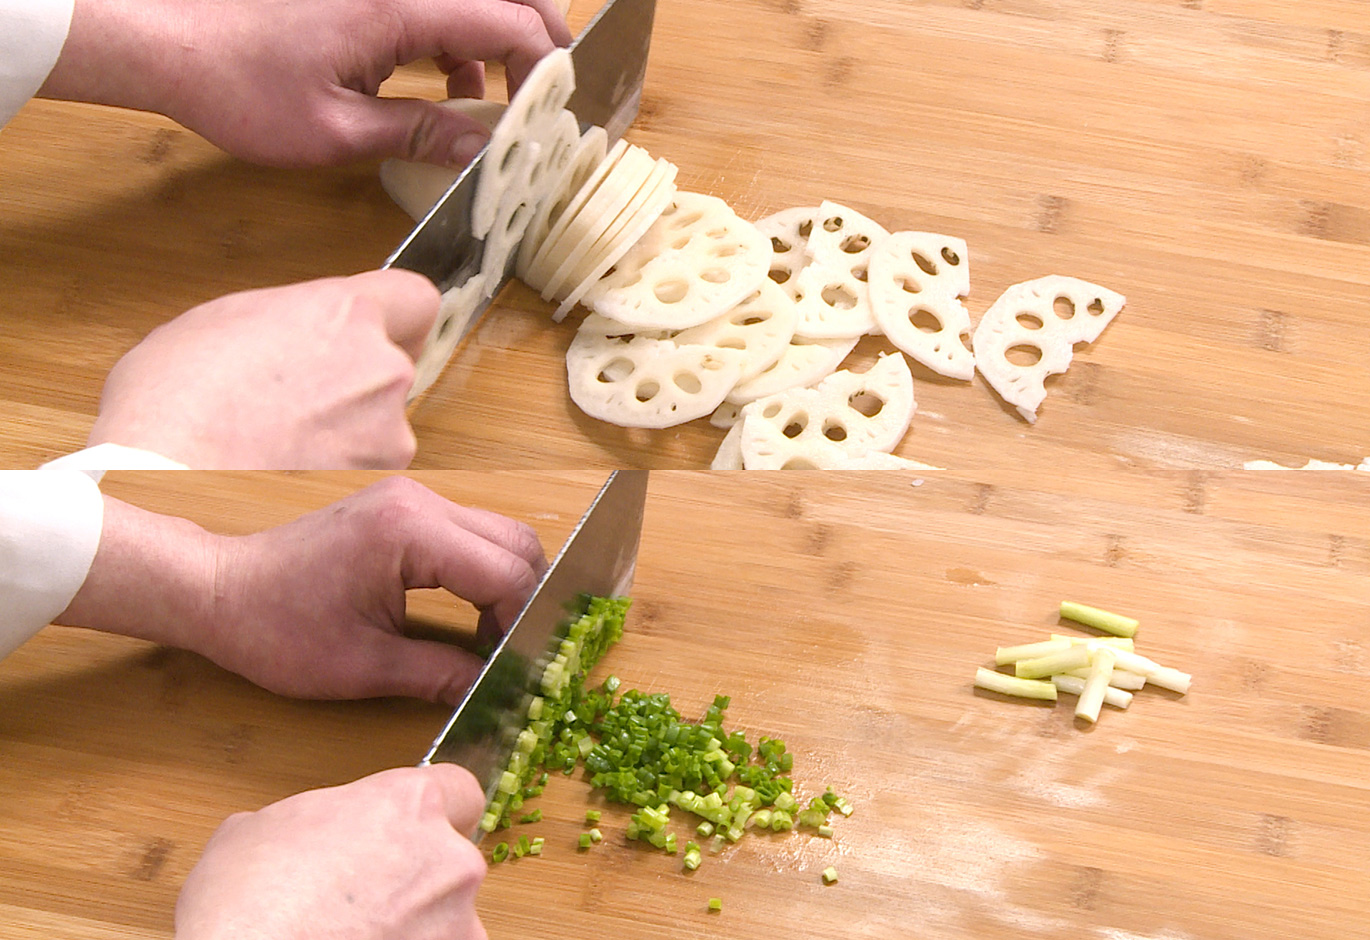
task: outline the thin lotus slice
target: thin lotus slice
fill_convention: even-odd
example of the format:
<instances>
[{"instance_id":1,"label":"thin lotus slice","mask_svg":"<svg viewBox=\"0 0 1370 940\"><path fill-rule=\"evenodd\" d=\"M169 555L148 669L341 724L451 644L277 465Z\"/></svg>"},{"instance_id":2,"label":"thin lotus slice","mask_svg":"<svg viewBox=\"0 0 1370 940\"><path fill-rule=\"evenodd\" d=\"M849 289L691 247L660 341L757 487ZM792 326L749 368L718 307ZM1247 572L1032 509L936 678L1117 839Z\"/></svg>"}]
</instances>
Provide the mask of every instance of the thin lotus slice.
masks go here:
<instances>
[{"instance_id":1,"label":"thin lotus slice","mask_svg":"<svg viewBox=\"0 0 1370 940\"><path fill-rule=\"evenodd\" d=\"M501 202L509 190L517 191L527 185L537 156L530 145L536 143L545 151L558 131L559 118L575 87L575 75L569 50L559 48L545 55L534 67L495 126L481 162L472 208L472 228L474 237L483 238L495 224Z\"/></svg>"},{"instance_id":2,"label":"thin lotus slice","mask_svg":"<svg viewBox=\"0 0 1370 940\"><path fill-rule=\"evenodd\" d=\"M538 207L530 223L519 251L516 270L520 278L528 282L530 267L535 255L549 236L551 228L559 219L575 196L605 160L608 152L607 133L602 127L592 126L584 132L568 157L565 165L556 179L550 183L548 196Z\"/></svg>"},{"instance_id":3,"label":"thin lotus slice","mask_svg":"<svg viewBox=\"0 0 1370 940\"><path fill-rule=\"evenodd\" d=\"M685 329L718 317L749 297L766 277L772 253L768 240L750 223L739 218L721 198L678 190L671 204L604 277L588 289L582 303L599 313L633 327L652 329Z\"/></svg>"},{"instance_id":4,"label":"thin lotus slice","mask_svg":"<svg viewBox=\"0 0 1370 940\"><path fill-rule=\"evenodd\" d=\"M755 223L758 230L771 241L772 251L769 274L770 278L784 289L791 299L797 300L799 296L798 274L809 264L808 239L821 210L820 206L789 208L764 217Z\"/></svg>"},{"instance_id":5,"label":"thin lotus slice","mask_svg":"<svg viewBox=\"0 0 1370 940\"><path fill-rule=\"evenodd\" d=\"M579 330L566 355L570 397L589 416L624 427L665 428L708 415L722 400L740 372L743 356L739 351L705 346L679 346L672 341L641 336L624 339L604 336Z\"/></svg>"},{"instance_id":6,"label":"thin lotus slice","mask_svg":"<svg viewBox=\"0 0 1370 940\"><path fill-rule=\"evenodd\" d=\"M901 353L882 356L865 374L839 370L812 388L795 389L755 401L744 408L741 420L741 449L745 469L832 468L846 460L874 451L891 452L906 433L916 407L911 373Z\"/></svg>"},{"instance_id":7,"label":"thin lotus slice","mask_svg":"<svg viewBox=\"0 0 1370 940\"><path fill-rule=\"evenodd\" d=\"M1010 286L983 316L974 333L975 365L1002 400L1014 406L1027 422L1035 423L1037 411L1046 394L1046 376L1065 372L1073 358L1073 344L1094 341L1125 305L1125 296L1074 277L1049 276Z\"/></svg>"},{"instance_id":8,"label":"thin lotus slice","mask_svg":"<svg viewBox=\"0 0 1370 940\"><path fill-rule=\"evenodd\" d=\"M676 192L675 179L679 169L668 161L661 159L646 183L628 207L595 242L580 265L566 282L573 285L562 297L552 319L559 322L581 299L643 235L672 202Z\"/></svg>"},{"instance_id":9,"label":"thin lotus slice","mask_svg":"<svg viewBox=\"0 0 1370 940\"><path fill-rule=\"evenodd\" d=\"M744 362L738 381L743 382L755 378L775 365L790 345L797 320L796 308L780 287L767 278L762 280L756 292L722 316L698 326L682 331L672 338L678 345L704 345L740 350L744 355Z\"/></svg>"},{"instance_id":10,"label":"thin lotus slice","mask_svg":"<svg viewBox=\"0 0 1370 940\"><path fill-rule=\"evenodd\" d=\"M776 363L752 379L740 383L728 394L727 401L739 405L793 388L812 386L833 373L857 345L859 339L815 340L795 335Z\"/></svg>"},{"instance_id":11,"label":"thin lotus slice","mask_svg":"<svg viewBox=\"0 0 1370 940\"><path fill-rule=\"evenodd\" d=\"M597 239L614 224L653 177L658 165L644 149L628 144L622 154L584 202L573 214L569 211L562 218L567 222L557 237L547 247L544 263L547 274L541 297L545 300L551 300L594 246Z\"/></svg>"},{"instance_id":12,"label":"thin lotus slice","mask_svg":"<svg viewBox=\"0 0 1370 940\"><path fill-rule=\"evenodd\" d=\"M529 285L540 291L545 288L556 268L555 251L562 242L564 233L581 214L582 210L594 197L606 179L611 176L619 162L629 153L630 144L621 138L609 150L603 161L595 167L586 181L571 197L554 222L536 252L523 277Z\"/></svg>"},{"instance_id":13,"label":"thin lotus slice","mask_svg":"<svg viewBox=\"0 0 1370 940\"><path fill-rule=\"evenodd\" d=\"M856 337L877 331L866 282L868 260L873 250L889 233L879 224L850 208L826 201L820 206L807 242L808 264L797 273L794 293L801 318L796 332L804 336L829 339Z\"/></svg>"},{"instance_id":14,"label":"thin lotus slice","mask_svg":"<svg viewBox=\"0 0 1370 940\"><path fill-rule=\"evenodd\" d=\"M463 171L433 164L391 158L382 161L379 170L380 181L384 190L397 205L416 221L423 219L438 201L451 187ZM490 131L507 108L505 104L481 99L456 98L440 102L442 106L457 110L478 121Z\"/></svg>"},{"instance_id":15,"label":"thin lotus slice","mask_svg":"<svg viewBox=\"0 0 1370 940\"><path fill-rule=\"evenodd\" d=\"M966 381L972 380L976 361L968 345L971 332L971 317L960 299L969 293L969 268L967 247L962 239L925 232L896 231L873 249L868 266L868 289L875 320L882 333L903 352L939 374Z\"/></svg>"},{"instance_id":16,"label":"thin lotus slice","mask_svg":"<svg viewBox=\"0 0 1370 940\"><path fill-rule=\"evenodd\" d=\"M710 470L744 470L741 446L742 428L741 421L733 424L723 439L710 465Z\"/></svg>"},{"instance_id":17,"label":"thin lotus slice","mask_svg":"<svg viewBox=\"0 0 1370 940\"><path fill-rule=\"evenodd\" d=\"M443 292L439 313L421 352L415 363L415 375L408 397L411 402L429 388L440 375L459 343L470 327L485 295L483 277L474 275L461 285Z\"/></svg>"}]
</instances>

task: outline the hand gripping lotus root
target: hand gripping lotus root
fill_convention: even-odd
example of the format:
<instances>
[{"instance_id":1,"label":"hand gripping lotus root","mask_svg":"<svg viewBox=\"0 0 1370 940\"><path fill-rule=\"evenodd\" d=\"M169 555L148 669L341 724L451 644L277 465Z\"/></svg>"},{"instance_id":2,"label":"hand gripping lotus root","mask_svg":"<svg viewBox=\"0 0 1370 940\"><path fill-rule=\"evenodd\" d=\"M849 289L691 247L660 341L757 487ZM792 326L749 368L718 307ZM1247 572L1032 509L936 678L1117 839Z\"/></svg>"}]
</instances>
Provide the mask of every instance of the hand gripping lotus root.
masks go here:
<instances>
[{"instance_id":1,"label":"hand gripping lotus root","mask_svg":"<svg viewBox=\"0 0 1370 940\"><path fill-rule=\"evenodd\" d=\"M1036 421L1036 412L1046 395L1045 380L1048 375L1065 372L1071 362L1074 343L1093 342L1125 305L1125 296L1072 277L1049 276L1010 286L981 318L973 338L975 364L992 388L1030 423ZM1011 352L1036 360L1022 365L1009 356Z\"/></svg>"}]
</instances>

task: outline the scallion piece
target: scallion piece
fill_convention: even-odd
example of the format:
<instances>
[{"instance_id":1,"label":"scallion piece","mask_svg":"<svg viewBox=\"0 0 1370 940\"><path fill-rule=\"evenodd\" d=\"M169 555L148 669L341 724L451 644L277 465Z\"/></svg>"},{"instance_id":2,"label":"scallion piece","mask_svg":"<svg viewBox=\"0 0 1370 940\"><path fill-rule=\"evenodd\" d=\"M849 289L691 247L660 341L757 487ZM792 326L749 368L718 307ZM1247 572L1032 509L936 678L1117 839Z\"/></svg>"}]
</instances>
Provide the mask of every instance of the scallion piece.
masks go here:
<instances>
[{"instance_id":1,"label":"scallion piece","mask_svg":"<svg viewBox=\"0 0 1370 940\"><path fill-rule=\"evenodd\" d=\"M597 843L603 840L602 832L597 828L593 828L587 833L592 843Z\"/></svg>"},{"instance_id":2,"label":"scallion piece","mask_svg":"<svg viewBox=\"0 0 1370 940\"><path fill-rule=\"evenodd\" d=\"M1137 620L1082 604L1063 600L1060 604L1060 616L1064 618L1096 628L1119 637L1133 637L1139 625Z\"/></svg>"},{"instance_id":3,"label":"scallion piece","mask_svg":"<svg viewBox=\"0 0 1370 940\"><path fill-rule=\"evenodd\" d=\"M720 897L711 897L708 901L708 911L711 913L717 913L722 911L722 902Z\"/></svg>"},{"instance_id":4,"label":"scallion piece","mask_svg":"<svg viewBox=\"0 0 1370 940\"><path fill-rule=\"evenodd\" d=\"M510 849L508 844L504 842L500 842L493 848L491 857L493 862L497 863L502 862L509 857Z\"/></svg>"},{"instance_id":5,"label":"scallion piece","mask_svg":"<svg viewBox=\"0 0 1370 940\"><path fill-rule=\"evenodd\" d=\"M822 879L824 884L829 885L836 883L838 880L838 873L835 867L827 867L822 873Z\"/></svg>"},{"instance_id":6,"label":"scallion piece","mask_svg":"<svg viewBox=\"0 0 1370 940\"><path fill-rule=\"evenodd\" d=\"M580 834L578 841L578 847L583 850L591 847L592 843L592 838L590 832L585 832Z\"/></svg>"},{"instance_id":7,"label":"scallion piece","mask_svg":"<svg viewBox=\"0 0 1370 940\"><path fill-rule=\"evenodd\" d=\"M535 809L529 813L525 814L519 818L519 823L526 824L540 822L543 818L541 809Z\"/></svg>"},{"instance_id":8,"label":"scallion piece","mask_svg":"<svg viewBox=\"0 0 1370 940\"><path fill-rule=\"evenodd\" d=\"M1057 690L1055 685L1048 681L1015 677L980 667L976 672L974 686L1002 694L1042 700L1055 701L1057 697Z\"/></svg>"},{"instance_id":9,"label":"scallion piece","mask_svg":"<svg viewBox=\"0 0 1370 940\"><path fill-rule=\"evenodd\" d=\"M835 833L832 826L825 823L817 827L817 835L823 838L831 839Z\"/></svg>"}]
</instances>

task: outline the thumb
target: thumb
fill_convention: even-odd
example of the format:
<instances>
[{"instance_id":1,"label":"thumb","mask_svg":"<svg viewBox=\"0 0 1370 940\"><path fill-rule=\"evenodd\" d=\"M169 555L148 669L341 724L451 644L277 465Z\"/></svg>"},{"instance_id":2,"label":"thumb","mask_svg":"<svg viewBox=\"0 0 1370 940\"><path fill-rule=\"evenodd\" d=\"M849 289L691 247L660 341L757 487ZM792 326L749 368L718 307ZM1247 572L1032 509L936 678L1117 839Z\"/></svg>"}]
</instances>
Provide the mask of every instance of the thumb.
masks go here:
<instances>
[{"instance_id":1,"label":"thumb","mask_svg":"<svg viewBox=\"0 0 1370 940\"><path fill-rule=\"evenodd\" d=\"M381 635L373 638L375 646L369 678L374 687L370 694L377 696L403 696L456 706L479 674L484 662L475 655L453 645L437 641L415 639L391 635Z\"/></svg>"},{"instance_id":2,"label":"thumb","mask_svg":"<svg viewBox=\"0 0 1370 940\"><path fill-rule=\"evenodd\" d=\"M483 123L457 109L444 107L437 102L402 98L378 98L358 94L348 102L352 113L349 120L355 150L359 158L396 158L457 168L465 167L488 142L490 133Z\"/></svg>"}]
</instances>

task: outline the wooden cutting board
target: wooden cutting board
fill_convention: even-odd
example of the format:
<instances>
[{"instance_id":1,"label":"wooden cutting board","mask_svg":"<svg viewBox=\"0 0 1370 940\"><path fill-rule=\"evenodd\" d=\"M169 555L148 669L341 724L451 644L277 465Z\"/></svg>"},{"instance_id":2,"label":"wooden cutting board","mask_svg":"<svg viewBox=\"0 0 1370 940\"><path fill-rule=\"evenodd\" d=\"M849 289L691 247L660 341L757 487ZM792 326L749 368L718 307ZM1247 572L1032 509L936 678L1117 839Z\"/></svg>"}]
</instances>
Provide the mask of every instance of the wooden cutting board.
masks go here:
<instances>
[{"instance_id":1,"label":"wooden cutting board","mask_svg":"<svg viewBox=\"0 0 1370 940\"><path fill-rule=\"evenodd\" d=\"M945 382L916 366L919 413L900 453L963 472L1003 458L1045 469L1122 461L1145 467L1227 469L1256 458L1358 462L1370 452L1370 411L1363 402L1370 349L1370 171L1370 9L1352 0L694 0L661 0L641 114L628 139L679 165L681 187L721 196L747 219L826 198L850 205L894 229L932 230L966 238L972 261L971 313L977 318L1009 284L1055 272L1092 279L1129 297L1124 314L1052 384L1037 426L1027 426L981 382ZM0 152L0 465L29 466L82 445L96 410L103 376L147 331L193 305L230 291L375 268L403 238L411 223L382 193L374 165L315 171L276 171L240 164L161 117L34 101L3 131ZM566 396L563 357L577 318L551 325L548 306L517 284L508 289L413 415L421 467L706 466L723 434L702 420L664 431L621 430L584 417ZM386 93L441 97L442 76L420 64L400 70ZM570 20L580 27L595 4L576 0ZM872 338L856 354L859 366L884 347Z\"/></svg>"},{"instance_id":2,"label":"wooden cutting board","mask_svg":"<svg viewBox=\"0 0 1370 940\"><path fill-rule=\"evenodd\" d=\"M794 778L804 793L832 784L857 805L831 842L797 834L751 837L686 876L676 859L623 840L624 812L605 807L604 842L585 854L573 847L593 798L583 780L558 778L540 801L547 821L519 829L547 838L545 856L492 866L478 902L490 936L751 937L1028 937L1112 940L1258 940L1365 937L1370 911L1370 717L1362 693L1370 674L1370 502L1359 479L1335 474L1187 474L1119 468L1082 483L1055 476L653 474L628 633L603 664L629 687L668 692L684 715L698 715L717 692L733 696L728 720L751 735L781 735L796 755ZM0 664L0 937L167 938L176 889L220 819L298 791L417 761L446 717L446 709L414 702L306 703L275 698L191 655L116 638L51 627ZM1189 696L1143 691L1126 713L1108 710L1094 728L1077 727L1069 709L1018 702L971 690L973 669L991 662L994 648L1062 629L1054 611L1068 597L1139 617L1139 649L1195 675ZM280 523L360 488L369 476L114 474L108 493L233 535ZM418 474L440 493L529 522L554 552L603 480L584 470L551 475ZM426 593L415 605L423 617L466 630L474 620L462 606ZM832 864L841 881L825 888L819 873ZM724 900L721 914L705 913L710 896Z\"/></svg>"}]
</instances>

